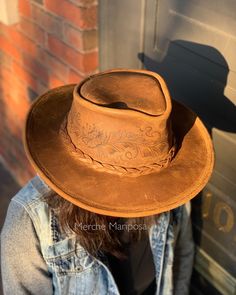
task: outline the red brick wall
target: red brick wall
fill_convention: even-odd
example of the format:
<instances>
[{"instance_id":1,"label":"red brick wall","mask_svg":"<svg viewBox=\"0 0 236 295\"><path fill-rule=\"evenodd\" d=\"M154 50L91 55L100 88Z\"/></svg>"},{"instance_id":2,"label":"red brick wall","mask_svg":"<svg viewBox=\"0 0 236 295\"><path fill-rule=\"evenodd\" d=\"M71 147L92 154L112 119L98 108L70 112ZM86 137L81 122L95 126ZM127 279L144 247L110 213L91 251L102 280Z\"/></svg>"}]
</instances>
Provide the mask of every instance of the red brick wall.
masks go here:
<instances>
[{"instance_id":1,"label":"red brick wall","mask_svg":"<svg viewBox=\"0 0 236 295\"><path fill-rule=\"evenodd\" d=\"M22 185L35 173L31 167L25 156L22 143L22 130L26 114L32 100L48 89L70 83L77 83L84 77L97 71L98 65L97 32L97 5L96 0L19 0L18 8L20 16L20 20L17 24L8 26L0 23L0 61L1 65L0 72L0 157L8 168L19 182Z\"/></svg>"}]
</instances>

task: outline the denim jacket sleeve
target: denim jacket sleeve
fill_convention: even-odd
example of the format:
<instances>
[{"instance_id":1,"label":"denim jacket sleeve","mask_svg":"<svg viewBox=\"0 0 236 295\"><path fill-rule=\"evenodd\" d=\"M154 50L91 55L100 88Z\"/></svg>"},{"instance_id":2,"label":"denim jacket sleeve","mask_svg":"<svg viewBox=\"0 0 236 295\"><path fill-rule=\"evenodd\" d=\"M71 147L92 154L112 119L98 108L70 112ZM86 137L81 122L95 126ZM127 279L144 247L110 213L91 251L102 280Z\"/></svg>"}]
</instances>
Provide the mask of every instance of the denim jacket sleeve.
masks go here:
<instances>
[{"instance_id":1,"label":"denim jacket sleeve","mask_svg":"<svg viewBox=\"0 0 236 295\"><path fill-rule=\"evenodd\" d=\"M189 294L190 281L192 272L193 265L194 251L194 244L192 236L191 212L191 203L189 202L182 206L182 215L180 219L179 229L176 243L175 248L173 272L174 279L173 284L174 282L174 295L185 295Z\"/></svg>"},{"instance_id":2,"label":"denim jacket sleeve","mask_svg":"<svg viewBox=\"0 0 236 295\"><path fill-rule=\"evenodd\" d=\"M19 203L11 199L8 209L6 218L1 233L1 265L2 279L4 295L13 295L11 294L24 295L29 294L46 295L53 294L52 281L48 272L46 263L45 262L40 251L39 241L35 231L33 223L25 208Z\"/></svg>"}]
</instances>

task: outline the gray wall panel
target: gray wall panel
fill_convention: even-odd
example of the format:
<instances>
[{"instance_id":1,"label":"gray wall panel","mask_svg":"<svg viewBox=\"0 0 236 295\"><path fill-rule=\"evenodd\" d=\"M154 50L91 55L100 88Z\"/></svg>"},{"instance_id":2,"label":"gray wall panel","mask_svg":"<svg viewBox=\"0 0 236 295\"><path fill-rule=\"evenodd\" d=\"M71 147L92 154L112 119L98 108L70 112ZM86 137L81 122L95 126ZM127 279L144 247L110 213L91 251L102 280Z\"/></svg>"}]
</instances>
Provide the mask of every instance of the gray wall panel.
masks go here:
<instances>
[{"instance_id":1,"label":"gray wall panel","mask_svg":"<svg viewBox=\"0 0 236 295\"><path fill-rule=\"evenodd\" d=\"M144 0L99 0L99 26L100 58L100 70L105 70L109 68L120 67L140 68L140 61L137 59L132 58L142 50L143 43L142 38Z\"/></svg>"},{"instance_id":2,"label":"gray wall panel","mask_svg":"<svg viewBox=\"0 0 236 295\"><path fill-rule=\"evenodd\" d=\"M210 283L222 294L236 294L236 281L231 278L236 276L235 245L236 247L236 167L236 106L236 1L232 0L223 1L219 0L167 0L125 1L101 0L100 14L101 24L100 32L101 36L100 51L101 69L116 67L146 68L160 73L166 79L172 97L191 107L202 119L206 125L213 140L216 156L216 162L214 172L210 181L199 198L195 198L193 205L194 228L195 238L201 250L205 253L204 264L201 266L203 260L199 259L196 263L197 271L207 280L196 280L200 285L203 281ZM203 216L201 212L205 210L208 205L210 214ZM211 290L205 285L201 285L198 290ZM220 278L219 269L226 279L216 282ZM209 259L209 269L206 267ZM119 16L120 20L113 16Z\"/></svg>"}]
</instances>

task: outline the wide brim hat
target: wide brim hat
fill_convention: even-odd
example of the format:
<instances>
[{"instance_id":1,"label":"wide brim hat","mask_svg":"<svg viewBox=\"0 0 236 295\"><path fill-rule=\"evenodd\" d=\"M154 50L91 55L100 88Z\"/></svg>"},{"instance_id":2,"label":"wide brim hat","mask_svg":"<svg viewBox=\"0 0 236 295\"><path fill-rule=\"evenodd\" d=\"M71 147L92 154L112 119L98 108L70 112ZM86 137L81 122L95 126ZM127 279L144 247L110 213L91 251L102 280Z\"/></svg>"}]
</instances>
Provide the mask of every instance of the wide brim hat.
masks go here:
<instances>
[{"instance_id":1,"label":"wide brim hat","mask_svg":"<svg viewBox=\"0 0 236 295\"><path fill-rule=\"evenodd\" d=\"M182 104L170 98L165 81L156 73L142 70L116 69L90 76L77 85L67 85L55 88L38 97L29 110L26 121L24 133L24 145L27 156L37 173L48 186L62 197L76 205L89 211L105 215L119 217L141 217L156 214L170 210L184 204L198 194L207 183L213 170L214 156L211 139L204 125L194 112ZM165 154L159 159L154 161L155 157L159 157L159 153Z\"/></svg>"}]
</instances>

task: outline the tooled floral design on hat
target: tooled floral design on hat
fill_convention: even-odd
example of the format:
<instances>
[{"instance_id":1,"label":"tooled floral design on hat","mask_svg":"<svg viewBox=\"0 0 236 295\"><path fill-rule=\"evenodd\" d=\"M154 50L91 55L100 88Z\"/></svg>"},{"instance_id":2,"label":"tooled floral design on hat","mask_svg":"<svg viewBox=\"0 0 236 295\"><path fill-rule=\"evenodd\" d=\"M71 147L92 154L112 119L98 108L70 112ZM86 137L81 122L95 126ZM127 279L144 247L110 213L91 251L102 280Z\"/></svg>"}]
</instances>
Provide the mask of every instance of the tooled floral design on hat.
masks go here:
<instances>
[{"instance_id":1,"label":"tooled floral design on hat","mask_svg":"<svg viewBox=\"0 0 236 295\"><path fill-rule=\"evenodd\" d=\"M153 144L148 146L146 144L146 134L148 127L144 129L140 128L138 133L134 133L121 130L115 133L109 134L104 133L99 135L100 131L96 130L96 126L92 126L94 127L94 133L88 133L86 137L86 126L81 135L84 143L86 140L87 145L91 148L95 148L99 145L101 145L105 148L109 149L109 153L113 154L118 152L123 160L127 160L136 158L139 155L143 157L149 157L154 154L158 153L166 147L166 142L158 143L153 140ZM85 135L85 137L82 136Z\"/></svg>"},{"instance_id":2,"label":"tooled floral design on hat","mask_svg":"<svg viewBox=\"0 0 236 295\"><path fill-rule=\"evenodd\" d=\"M85 162L93 163L96 167L108 169L115 173L130 174L134 176L137 174L146 174L153 170L158 170L168 165L174 155L176 147L174 143L168 151L167 139L160 141L160 132L155 130L150 126L140 127L137 132L133 132L125 130L119 130L115 132L108 132L103 130L99 130L94 123L77 124L80 119L80 112L75 112L69 121L67 117L66 117L61 127L61 132L74 153L75 153ZM111 164L105 160L109 159L109 155L114 158L119 157L119 159L126 163L130 160L137 158L151 158L153 159L158 157L158 161L154 163L153 162L148 165L143 165L139 167L125 167L125 165L118 165L114 163ZM71 137L72 134L78 141L83 143L88 149L96 149L99 160L84 152L79 145L74 143ZM67 125L75 124L74 119L76 118L76 129L70 129L70 135L68 134ZM150 138L152 140L150 145ZM159 158L161 154L163 157Z\"/></svg>"},{"instance_id":3,"label":"tooled floral design on hat","mask_svg":"<svg viewBox=\"0 0 236 295\"><path fill-rule=\"evenodd\" d=\"M147 158L152 157L156 157L164 154L163 159L167 158L166 157L166 151L168 151L168 146L167 139L163 137L160 142L161 136L160 131L154 130L152 126L139 127L137 131L135 132L125 130L109 131L98 129L94 123L83 123L85 124L80 123L80 113L76 112L67 122L67 124L75 124L76 120L77 129L70 129L70 135L73 133L78 141L82 141L89 149L96 149L96 152L99 152L99 157L101 158L118 157L123 161L134 159L137 157Z\"/></svg>"}]
</instances>

